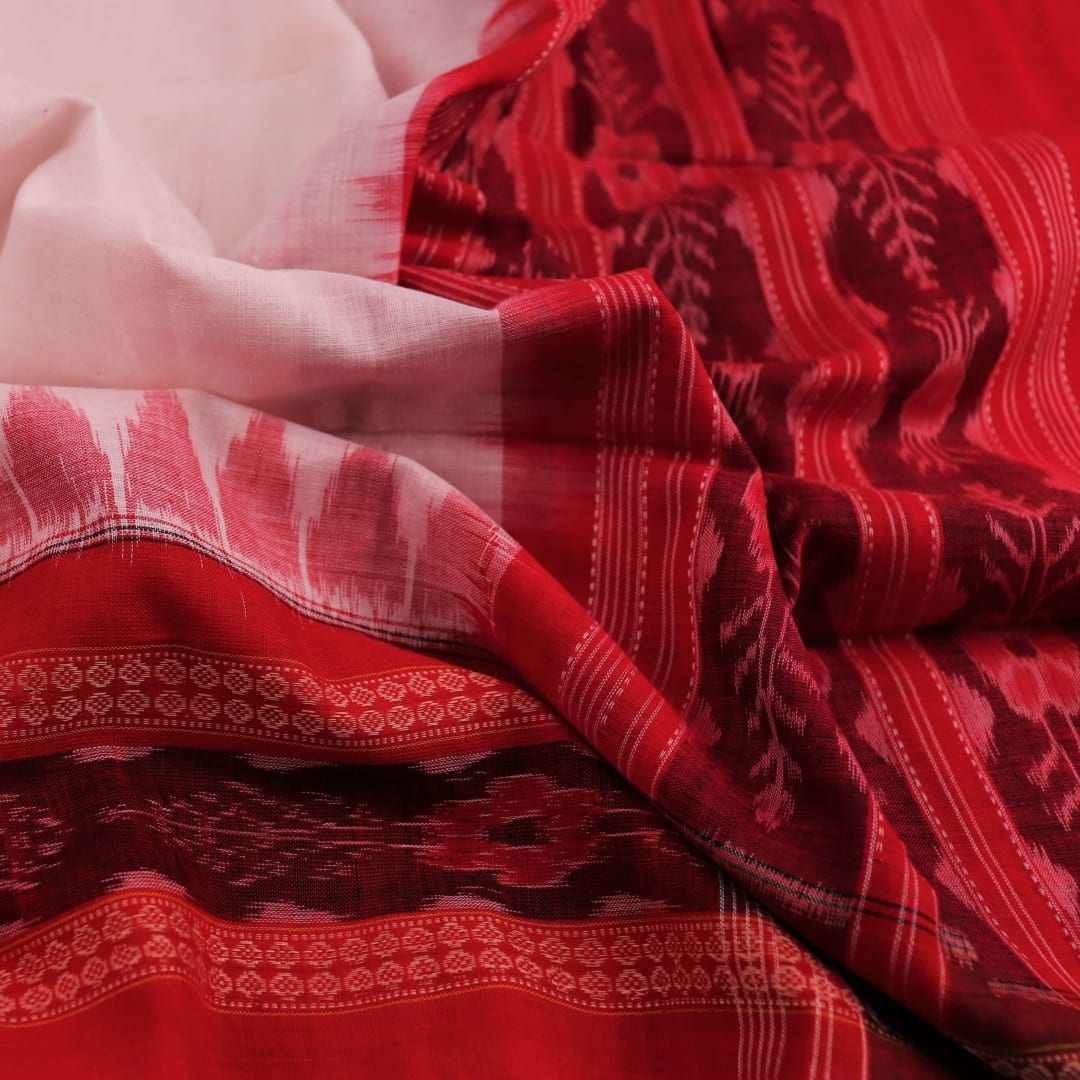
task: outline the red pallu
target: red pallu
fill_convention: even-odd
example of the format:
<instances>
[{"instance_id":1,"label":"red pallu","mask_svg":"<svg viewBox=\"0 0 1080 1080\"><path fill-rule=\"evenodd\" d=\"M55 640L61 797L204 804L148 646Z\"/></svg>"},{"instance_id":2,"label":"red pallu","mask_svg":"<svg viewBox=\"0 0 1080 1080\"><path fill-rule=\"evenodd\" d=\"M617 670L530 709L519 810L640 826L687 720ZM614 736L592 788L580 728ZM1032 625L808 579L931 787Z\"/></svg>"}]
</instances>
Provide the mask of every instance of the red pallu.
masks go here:
<instances>
[{"instance_id":1,"label":"red pallu","mask_svg":"<svg viewBox=\"0 0 1080 1080\"><path fill-rule=\"evenodd\" d=\"M305 222L357 142L351 117L246 247L248 259L339 274L305 282L296 366L244 367L264 341L237 309L209 359L185 344L172 368L195 389L5 388L0 417L0 1060L5 1076L454 1076L1080 1076L1080 850L1072 838L1080 800L1080 453L1075 302L1080 236L1072 186L1077 18L1068 4L1040 4L1041 17L961 0L510 1L486 25L482 57L382 106L379 155L400 138L402 168L344 176L363 196L359 218ZM376 326L348 340L311 330L339 318ZM347 252L395 228L401 251ZM398 282L345 303L359 274Z\"/></svg>"}]
</instances>

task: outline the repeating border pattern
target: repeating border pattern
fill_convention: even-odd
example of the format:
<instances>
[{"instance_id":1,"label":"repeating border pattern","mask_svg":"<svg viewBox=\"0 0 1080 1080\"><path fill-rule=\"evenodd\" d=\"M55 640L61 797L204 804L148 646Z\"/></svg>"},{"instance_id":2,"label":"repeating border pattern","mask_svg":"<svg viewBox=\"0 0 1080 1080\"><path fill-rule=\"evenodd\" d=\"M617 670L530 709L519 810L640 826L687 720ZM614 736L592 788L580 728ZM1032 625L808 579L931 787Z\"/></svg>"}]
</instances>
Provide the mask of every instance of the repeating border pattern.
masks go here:
<instances>
[{"instance_id":1,"label":"repeating border pattern","mask_svg":"<svg viewBox=\"0 0 1080 1080\"><path fill-rule=\"evenodd\" d=\"M163 976L180 976L192 984L209 1008L260 1013L351 1010L486 986L524 989L570 1006L606 1011L751 1005L819 1009L826 1003L835 1015L861 1021L862 1011L852 992L771 922L758 915L674 917L637 922L592 920L578 924L532 922L489 912L434 912L333 927L296 929L221 923L173 896L141 892L112 897L78 911L0 952L0 1028L59 1017L132 983Z\"/></svg>"},{"instance_id":2,"label":"repeating border pattern","mask_svg":"<svg viewBox=\"0 0 1080 1080\"><path fill-rule=\"evenodd\" d=\"M348 680L323 680L302 664L286 661L265 661L172 648L150 648L111 652L52 652L0 659L0 743L43 738L98 727L212 732L315 747L368 749L492 730L559 722L557 716L524 690L484 673L435 665L392 670Z\"/></svg>"}]
</instances>

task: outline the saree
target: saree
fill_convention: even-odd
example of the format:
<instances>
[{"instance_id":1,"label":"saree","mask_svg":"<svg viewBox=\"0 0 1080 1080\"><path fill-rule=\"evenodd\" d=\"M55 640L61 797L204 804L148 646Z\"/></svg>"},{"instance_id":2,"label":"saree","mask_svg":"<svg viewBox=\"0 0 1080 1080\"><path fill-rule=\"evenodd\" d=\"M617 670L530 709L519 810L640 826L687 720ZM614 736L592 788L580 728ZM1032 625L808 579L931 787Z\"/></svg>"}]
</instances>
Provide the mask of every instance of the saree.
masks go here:
<instances>
[{"instance_id":1,"label":"saree","mask_svg":"<svg viewBox=\"0 0 1080 1080\"><path fill-rule=\"evenodd\" d=\"M0 1076L57 1078L442 1077L1080 1077L1080 417L1078 371L1080 8L1062 0L573 0L7 1L0 17Z\"/></svg>"}]
</instances>

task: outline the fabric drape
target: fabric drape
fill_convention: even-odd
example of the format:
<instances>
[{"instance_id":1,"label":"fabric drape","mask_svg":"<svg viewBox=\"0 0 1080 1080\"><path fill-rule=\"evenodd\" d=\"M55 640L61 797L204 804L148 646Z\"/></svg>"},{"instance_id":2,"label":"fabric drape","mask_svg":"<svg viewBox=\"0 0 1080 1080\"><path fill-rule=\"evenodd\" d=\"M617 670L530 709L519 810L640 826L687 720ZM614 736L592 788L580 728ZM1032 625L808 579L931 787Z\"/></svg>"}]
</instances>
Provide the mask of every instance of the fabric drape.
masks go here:
<instances>
[{"instance_id":1,"label":"fabric drape","mask_svg":"<svg viewBox=\"0 0 1080 1080\"><path fill-rule=\"evenodd\" d=\"M1080 440L1076 170L1080 15L1064 0L1018 7L1003 0L489 0L13 3L0 10L0 1054L4 1075L58 1077L783 1077L1080 1076Z\"/></svg>"}]
</instances>

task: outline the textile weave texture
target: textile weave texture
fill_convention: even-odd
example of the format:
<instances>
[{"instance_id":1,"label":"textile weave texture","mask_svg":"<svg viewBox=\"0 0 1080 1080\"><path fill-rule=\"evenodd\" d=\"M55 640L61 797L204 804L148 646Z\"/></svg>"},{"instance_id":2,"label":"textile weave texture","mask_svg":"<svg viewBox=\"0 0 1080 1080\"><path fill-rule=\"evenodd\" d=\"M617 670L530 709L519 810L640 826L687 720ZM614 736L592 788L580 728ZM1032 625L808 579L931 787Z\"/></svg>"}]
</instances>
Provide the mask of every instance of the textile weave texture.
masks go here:
<instances>
[{"instance_id":1,"label":"textile weave texture","mask_svg":"<svg viewBox=\"0 0 1080 1080\"><path fill-rule=\"evenodd\" d=\"M1073 176L1080 161L1080 6L1065 0L274 0L7 0L0 15L0 1076L53 1078L504 1077L1080 1078L1080 777L1080 232Z\"/></svg>"}]
</instances>

